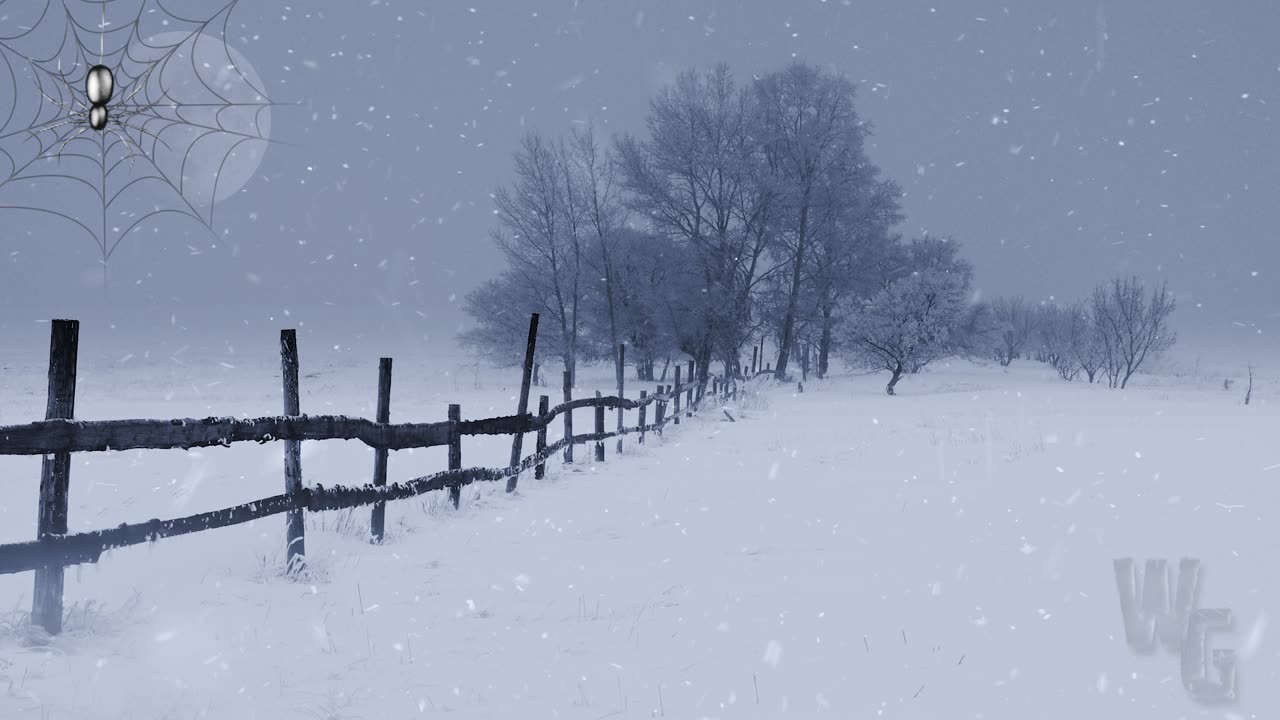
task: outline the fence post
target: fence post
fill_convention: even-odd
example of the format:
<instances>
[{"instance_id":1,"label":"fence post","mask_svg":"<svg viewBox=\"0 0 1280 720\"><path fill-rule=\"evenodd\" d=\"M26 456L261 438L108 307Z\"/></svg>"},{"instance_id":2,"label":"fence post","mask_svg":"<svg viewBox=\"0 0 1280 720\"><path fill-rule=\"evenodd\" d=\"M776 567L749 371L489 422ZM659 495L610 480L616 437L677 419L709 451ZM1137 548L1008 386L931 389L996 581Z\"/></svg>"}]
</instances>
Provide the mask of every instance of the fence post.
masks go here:
<instances>
[{"instance_id":1,"label":"fence post","mask_svg":"<svg viewBox=\"0 0 1280 720\"><path fill-rule=\"evenodd\" d=\"M51 331L46 419L72 419L74 414L79 322L75 320L53 320ZM42 457L40 493L38 507L37 538L67 534L69 475L71 456L69 451ZM31 623L42 628L50 635L60 634L62 628L63 608L64 567L39 568L35 572Z\"/></svg>"},{"instance_id":2,"label":"fence post","mask_svg":"<svg viewBox=\"0 0 1280 720\"><path fill-rule=\"evenodd\" d=\"M681 367L678 363L675 367L674 382L675 393L673 397L672 417L676 425L680 425L680 396L682 392L681 377Z\"/></svg>"},{"instance_id":3,"label":"fence post","mask_svg":"<svg viewBox=\"0 0 1280 720\"><path fill-rule=\"evenodd\" d=\"M594 407L595 413L595 433L599 435L605 433L605 409L602 404L598 404ZM595 448L595 460L598 462L603 462L605 458L604 439L601 438L596 441ZM601 393L597 390L595 395L598 402L601 398Z\"/></svg>"},{"instance_id":4,"label":"fence post","mask_svg":"<svg viewBox=\"0 0 1280 720\"><path fill-rule=\"evenodd\" d=\"M528 400L534 362L537 330L539 319L539 313L532 313L530 321L517 414L522 417L528 413ZM514 434L510 463L510 467L516 467L520 465L523 436L523 431ZM518 478L518 473L514 473L507 479L506 492L511 493L516 490Z\"/></svg>"},{"instance_id":5,"label":"fence post","mask_svg":"<svg viewBox=\"0 0 1280 720\"><path fill-rule=\"evenodd\" d=\"M376 422L383 424L390 423L389 412L392 372L392 358L381 358L379 362L378 389L376 411ZM384 538L385 522L385 502L376 502L371 511L370 530L372 543L381 544ZM373 482L374 486L385 486L387 478L388 450L384 448L376 448L374 454L374 473Z\"/></svg>"},{"instance_id":6,"label":"fence post","mask_svg":"<svg viewBox=\"0 0 1280 720\"><path fill-rule=\"evenodd\" d=\"M639 436L638 441L639 444L644 444L645 439L646 407L644 403L648 395L647 391L641 389L640 394L640 400L641 404L638 411Z\"/></svg>"},{"instance_id":7,"label":"fence post","mask_svg":"<svg viewBox=\"0 0 1280 720\"><path fill-rule=\"evenodd\" d=\"M685 407L687 417L692 417L694 408L694 389L697 383L695 379L695 361L691 360L688 363L688 376L687 380L689 384L687 391Z\"/></svg>"},{"instance_id":8,"label":"fence post","mask_svg":"<svg viewBox=\"0 0 1280 720\"><path fill-rule=\"evenodd\" d=\"M450 421L448 455L448 470L458 470L462 469L461 448L461 436L458 425L460 421L460 404L449 404L448 409L448 421ZM456 481L449 486L450 499L455 509L459 508L460 503L461 485L460 481Z\"/></svg>"},{"instance_id":9,"label":"fence post","mask_svg":"<svg viewBox=\"0 0 1280 720\"><path fill-rule=\"evenodd\" d=\"M535 450L539 458L545 453L547 445L547 424L544 424L537 430ZM549 411L549 396L540 394L538 410L539 419L543 419ZM542 458L535 467L535 479L543 479L545 476L545 458Z\"/></svg>"},{"instance_id":10,"label":"fence post","mask_svg":"<svg viewBox=\"0 0 1280 720\"><path fill-rule=\"evenodd\" d=\"M754 375L756 371L757 358L759 352L759 348L753 344L753 348L751 366L751 374Z\"/></svg>"},{"instance_id":11,"label":"fence post","mask_svg":"<svg viewBox=\"0 0 1280 720\"><path fill-rule=\"evenodd\" d=\"M625 344L618 345L617 366L616 370L617 378L617 384L618 396L620 400L624 398L625 358ZM616 446L616 453L621 454L623 451L623 439L622 432L624 428L624 408L620 405L617 409L617 428L618 434Z\"/></svg>"},{"instance_id":12,"label":"fence post","mask_svg":"<svg viewBox=\"0 0 1280 720\"><path fill-rule=\"evenodd\" d=\"M564 455L564 462L567 464L573 464L573 432L572 411L571 409L564 412L564 437L568 439L568 443L565 448ZM563 372L563 398L566 403L571 401L572 381L571 373L568 369Z\"/></svg>"},{"instance_id":13,"label":"fence post","mask_svg":"<svg viewBox=\"0 0 1280 720\"><path fill-rule=\"evenodd\" d=\"M299 361L295 329L284 329L280 335L284 416L300 416ZM292 573L301 570L305 563L305 536L304 509L296 508L288 511L286 520L287 542L287 554L286 571ZM300 441L290 440L285 442L284 452L285 494L299 493L303 486L300 458Z\"/></svg>"},{"instance_id":14,"label":"fence post","mask_svg":"<svg viewBox=\"0 0 1280 720\"><path fill-rule=\"evenodd\" d=\"M659 399L655 401L655 430L661 435L663 425L665 409L665 401ZM659 384L656 389L656 394L661 398L664 393L664 388L662 384Z\"/></svg>"}]
</instances>

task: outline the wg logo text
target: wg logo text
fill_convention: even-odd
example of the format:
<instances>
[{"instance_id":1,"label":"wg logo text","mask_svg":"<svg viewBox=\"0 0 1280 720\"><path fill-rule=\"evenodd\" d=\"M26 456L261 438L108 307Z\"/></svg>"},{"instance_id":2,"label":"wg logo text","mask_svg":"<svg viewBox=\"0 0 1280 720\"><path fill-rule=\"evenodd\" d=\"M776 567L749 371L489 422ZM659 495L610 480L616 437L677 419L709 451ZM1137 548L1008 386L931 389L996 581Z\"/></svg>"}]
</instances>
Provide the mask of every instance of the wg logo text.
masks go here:
<instances>
[{"instance_id":1,"label":"wg logo text","mask_svg":"<svg viewBox=\"0 0 1280 720\"><path fill-rule=\"evenodd\" d=\"M1176 581L1164 559L1147 559L1141 578L1132 557L1113 561L1127 643L1136 653L1151 655L1159 644L1180 657L1182 684L1191 697L1201 703L1218 704L1235 702L1238 697L1236 652L1232 649L1209 648L1209 634L1214 631L1229 631L1234 623L1231 609L1200 609L1196 607L1199 587L1200 564L1198 559L1184 558L1180 561Z\"/></svg>"}]
</instances>

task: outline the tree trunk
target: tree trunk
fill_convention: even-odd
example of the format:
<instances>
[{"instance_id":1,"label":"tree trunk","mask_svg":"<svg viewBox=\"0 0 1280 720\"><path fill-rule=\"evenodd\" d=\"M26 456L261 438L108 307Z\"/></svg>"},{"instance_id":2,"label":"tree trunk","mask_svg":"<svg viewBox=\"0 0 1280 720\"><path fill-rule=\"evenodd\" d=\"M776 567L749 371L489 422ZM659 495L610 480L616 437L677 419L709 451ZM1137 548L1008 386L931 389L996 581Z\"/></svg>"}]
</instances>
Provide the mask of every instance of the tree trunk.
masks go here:
<instances>
[{"instance_id":1,"label":"tree trunk","mask_svg":"<svg viewBox=\"0 0 1280 720\"><path fill-rule=\"evenodd\" d=\"M809 207L809 194L806 188L800 216L797 240L797 246L786 311L775 372L775 379L784 380L794 334L800 287L802 281L806 244Z\"/></svg>"},{"instance_id":2,"label":"tree trunk","mask_svg":"<svg viewBox=\"0 0 1280 720\"><path fill-rule=\"evenodd\" d=\"M823 310L823 324L822 331L819 343L817 365L817 377L820 379L825 378L828 372L829 364L829 359L832 343L832 321L830 307Z\"/></svg>"},{"instance_id":3,"label":"tree trunk","mask_svg":"<svg viewBox=\"0 0 1280 720\"><path fill-rule=\"evenodd\" d=\"M895 387L903 375L903 366L901 363L897 363L893 371L891 378L886 387L886 393L891 396L895 395Z\"/></svg>"}]
</instances>

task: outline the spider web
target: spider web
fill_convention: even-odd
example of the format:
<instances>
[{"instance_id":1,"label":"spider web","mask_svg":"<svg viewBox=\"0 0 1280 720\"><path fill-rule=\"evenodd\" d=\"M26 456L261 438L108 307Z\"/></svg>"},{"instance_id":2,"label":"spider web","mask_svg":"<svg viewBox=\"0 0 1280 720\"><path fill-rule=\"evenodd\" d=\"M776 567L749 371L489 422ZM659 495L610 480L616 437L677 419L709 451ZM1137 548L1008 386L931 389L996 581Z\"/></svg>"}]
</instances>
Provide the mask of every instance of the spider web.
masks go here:
<instances>
[{"instance_id":1,"label":"spider web","mask_svg":"<svg viewBox=\"0 0 1280 720\"><path fill-rule=\"evenodd\" d=\"M97 245L104 265L128 236L148 226L155 232L162 216L181 216L213 232L215 204L243 185L256 168L269 140L271 100L246 60L231 46L232 14L240 0L219 0L210 15L177 7L180 0L36 0L15 8L15 0L0 0L0 45L0 94L0 136L0 213L32 213L70 223ZM83 89L89 68L101 64L114 72L115 92L108 104L109 124L103 131L88 126L89 104Z\"/></svg>"}]
</instances>

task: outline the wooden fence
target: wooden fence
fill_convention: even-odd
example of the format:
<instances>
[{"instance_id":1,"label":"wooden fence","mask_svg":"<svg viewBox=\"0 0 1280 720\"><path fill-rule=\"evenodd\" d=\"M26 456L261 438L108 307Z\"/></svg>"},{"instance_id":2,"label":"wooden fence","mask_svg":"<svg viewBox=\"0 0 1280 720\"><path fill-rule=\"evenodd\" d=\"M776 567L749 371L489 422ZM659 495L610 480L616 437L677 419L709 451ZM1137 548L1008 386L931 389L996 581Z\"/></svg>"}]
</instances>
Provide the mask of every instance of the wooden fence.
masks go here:
<instances>
[{"instance_id":1,"label":"wooden fence","mask_svg":"<svg viewBox=\"0 0 1280 720\"><path fill-rule=\"evenodd\" d=\"M304 415L300 410L297 339L294 329L280 331L284 409L282 416L251 418L211 417L202 419L75 421L74 410L79 323L74 320L56 320L52 323L46 420L19 425L0 426L0 455L43 455L37 537L34 541L0 545L0 574L35 571L32 622L54 635L61 631L63 608L63 570L66 566L97 562L104 551L247 522L279 514L286 514L287 572L295 572L305 565L305 513L372 505L370 532L374 544L383 541L385 502L447 489L455 509L459 505L461 488L473 482L507 480L506 491L515 491L519 474L533 468L536 478L544 478L546 460L563 449L565 462L572 462L574 444L594 443L594 460L604 461L606 439L616 437L621 452L623 435L638 434L638 442L698 409L706 397L737 397L738 381L711 376L689 383L681 382L681 366L677 365L673 384L658 385L653 394L641 390L638 401L624 398L621 379L617 395L572 399L569 372L564 373L564 402L551 408L548 396L541 395L536 415L527 412L539 316L532 315L518 406L515 415L463 421L459 404L448 405L447 421L431 423L390 423L391 358L381 358L375 420L335 415ZM284 442L284 493L222 509L166 520L157 519L95 531L67 534L67 515L71 453L209 447L249 442ZM302 440L359 440L375 450L372 482L358 486L304 486L299 448ZM448 470L387 485L388 451L448 445ZM502 468L462 467L461 438L476 435L514 435L510 464ZM573 409L594 408L594 433L573 434ZM564 438L548 445L547 429L558 416L563 416ZM524 433L537 433L534 453L521 455ZM616 430L605 431L605 411L617 410ZM637 425L625 426L623 412L638 410ZM645 422L649 406L655 407L652 422ZM687 379L694 377L694 363L689 361ZM621 347L616 362L624 362Z\"/></svg>"}]
</instances>

